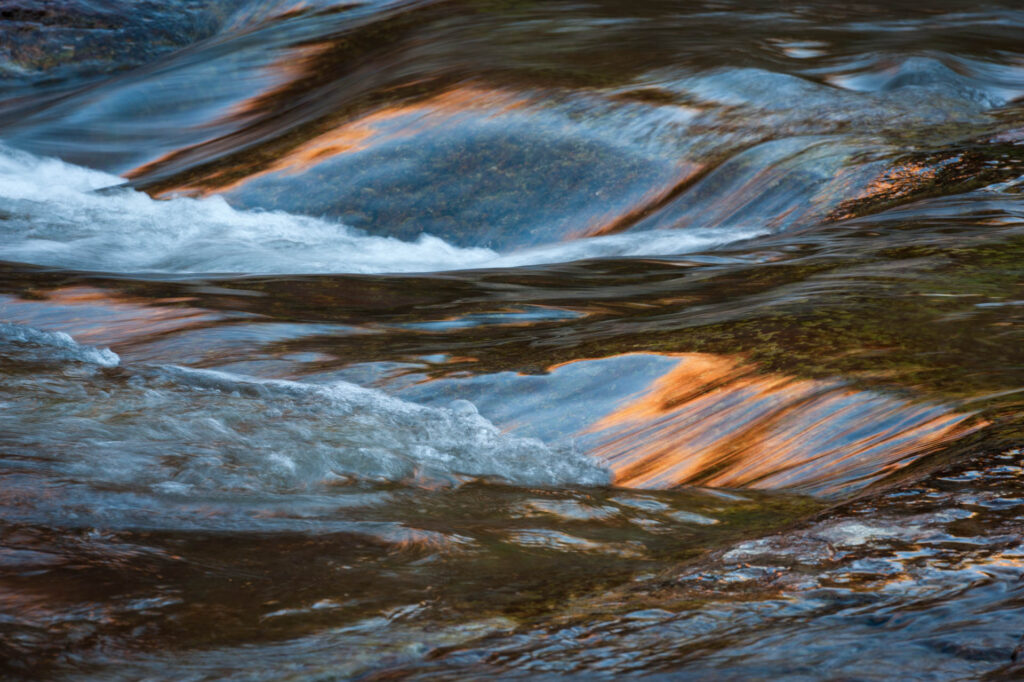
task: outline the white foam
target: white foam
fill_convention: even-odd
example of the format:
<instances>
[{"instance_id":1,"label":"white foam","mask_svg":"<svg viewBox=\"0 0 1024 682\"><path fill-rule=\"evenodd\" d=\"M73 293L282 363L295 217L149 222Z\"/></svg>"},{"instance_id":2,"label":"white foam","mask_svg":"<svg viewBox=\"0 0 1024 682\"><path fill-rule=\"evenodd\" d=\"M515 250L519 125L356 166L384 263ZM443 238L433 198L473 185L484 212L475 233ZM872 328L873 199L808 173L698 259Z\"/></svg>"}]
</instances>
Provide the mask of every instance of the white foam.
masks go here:
<instances>
[{"instance_id":1,"label":"white foam","mask_svg":"<svg viewBox=\"0 0 1024 682\"><path fill-rule=\"evenodd\" d=\"M646 230L564 242L525 250L498 257L488 265L494 267L513 267L545 263L557 263L596 258L651 256L687 253L715 247L769 233L766 229L718 228L670 230Z\"/></svg>"},{"instance_id":2,"label":"white foam","mask_svg":"<svg viewBox=\"0 0 1024 682\"><path fill-rule=\"evenodd\" d=\"M522 486L607 485L610 475L591 458L570 448L552 448L539 440L504 434L466 401L458 401L449 408L427 407L343 381L320 385L281 380L261 380L220 372L169 366L126 367L118 376L67 374L60 365L53 371L43 366L30 373L0 378L0 396L7 403L0 417L0 445L23 449L30 457L48 459L55 475L100 485L141 487L160 494L267 493L316 490L353 481L399 482L415 486L458 485L469 479L485 478ZM76 344L70 337L12 325L0 326L0 356L16 362L24 352L64 353L67 360L93 362L107 366L118 362L114 353Z\"/></svg>"},{"instance_id":3,"label":"white foam","mask_svg":"<svg viewBox=\"0 0 1024 682\"><path fill-rule=\"evenodd\" d=\"M48 332L21 325L0 322L0 357L15 354L20 361L45 362L79 362L97 365L104 367L116 367L120 361L117 354L106 348L99 348L79 345L68 334L61 332Z\"/></svg>"},{"instance_id":4,"label":"white foam","mask_svg":"<svg viewBox=\"0 0 1024 682\"><path fill-rule=\"evenodd\" d=\"M414 242L363 235L340 223L274 212L239 211L230 207L222 198L154 200L140 192L127 190L97 195L93 190L122 183L121 178L54 160L8 151L0 153L0 209L5 214L0 222L0 246L4 259L51 266L108 271L292 273L321 272L362 272L436 270L467 267L496 257L488 249L459 249L427 235Z\"/></svg>"},{"instance_id":5,"label":"white foam","mask_svg":"<svg viewBox=\"0 0 1024 682\"><path fill-rule=\"evenodd\" d=\"M54 267L113 272L226 273L268 274L417 272L554 263L596 257L679 254L751 236L757 232L729 230L665 231L625 234L564 242L504 255L485 248L459 248L429 234L412 241L368 235L338 222L286 213L236 210L219 197L154 200L145 194L127 189L98 194L93 190L118 185L122 178L58 161L0 148L0 259Z\"/></svg>"}]
</instances>

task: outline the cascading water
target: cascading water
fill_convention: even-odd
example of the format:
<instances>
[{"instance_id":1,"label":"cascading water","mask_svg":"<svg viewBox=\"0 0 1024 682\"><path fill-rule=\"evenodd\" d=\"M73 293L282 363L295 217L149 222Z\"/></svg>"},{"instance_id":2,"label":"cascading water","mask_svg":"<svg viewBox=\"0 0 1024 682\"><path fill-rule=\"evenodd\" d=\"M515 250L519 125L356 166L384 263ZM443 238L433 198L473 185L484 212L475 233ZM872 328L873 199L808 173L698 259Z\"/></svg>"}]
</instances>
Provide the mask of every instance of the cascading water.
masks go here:
<instances>
[{"instance_id":1,"label":"cascading water","mask_svg":"<svg viewBox=\"0 0 1024 682\"><path fill-rule=\"evenodd\" d=\"M915 3L611 2L189 0L161 3L16 0L0 12L0 676L66 679L465 679L550 676L715 679L1013 679L1024 673L1024 520L1024 16L1016 3Z\"/></svg>"}]
</instances>

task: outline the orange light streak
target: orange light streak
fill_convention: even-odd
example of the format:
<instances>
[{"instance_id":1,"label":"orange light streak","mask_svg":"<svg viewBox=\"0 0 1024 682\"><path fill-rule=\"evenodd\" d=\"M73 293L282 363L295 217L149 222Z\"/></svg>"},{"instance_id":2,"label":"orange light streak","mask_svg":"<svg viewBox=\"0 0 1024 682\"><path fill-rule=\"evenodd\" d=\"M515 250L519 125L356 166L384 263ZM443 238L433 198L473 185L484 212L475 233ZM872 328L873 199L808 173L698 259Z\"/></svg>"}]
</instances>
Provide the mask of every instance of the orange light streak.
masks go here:
<instances>
[{"instance_id":1,"label":"orange light streak","mask_svg":"<svg viewBox=\"0 0 1024 682\"><path fill-rule=\"evenodd\" d=\"M681 355L678 365L656 381L645 392L595 423L587 432L596 435L599 442L593 454L612 469L617 486L661 489L687 484L731 488L794 489L828 496L879 478L984 425L936 403L915 403L876 392L854 390L837 381L805 380L781 375L759 374L738 360L705 354Z\"/></svg>"}]
</instances>

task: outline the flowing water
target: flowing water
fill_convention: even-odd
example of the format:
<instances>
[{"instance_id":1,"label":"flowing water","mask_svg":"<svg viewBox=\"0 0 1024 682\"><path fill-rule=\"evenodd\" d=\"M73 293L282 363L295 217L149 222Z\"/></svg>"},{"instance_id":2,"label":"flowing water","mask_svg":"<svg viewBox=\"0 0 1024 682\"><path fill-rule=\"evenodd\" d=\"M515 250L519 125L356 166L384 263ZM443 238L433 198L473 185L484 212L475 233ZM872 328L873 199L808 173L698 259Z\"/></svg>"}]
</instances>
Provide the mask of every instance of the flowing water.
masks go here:
<instances>
[{"instance_id":1,"label":"flowing water","mask_svg":"<svg viewBox=\"0 0 1024 682\"><path fill-rule=\"evenodd\" d=\"M0 8L0 676L13 679L427 679L534 678L773 679L1014 679L1024 675L1024 59L1024 15L1019 2L867 2L468 0L108 0L12 0Z\"/></svg>"}]
</instances>

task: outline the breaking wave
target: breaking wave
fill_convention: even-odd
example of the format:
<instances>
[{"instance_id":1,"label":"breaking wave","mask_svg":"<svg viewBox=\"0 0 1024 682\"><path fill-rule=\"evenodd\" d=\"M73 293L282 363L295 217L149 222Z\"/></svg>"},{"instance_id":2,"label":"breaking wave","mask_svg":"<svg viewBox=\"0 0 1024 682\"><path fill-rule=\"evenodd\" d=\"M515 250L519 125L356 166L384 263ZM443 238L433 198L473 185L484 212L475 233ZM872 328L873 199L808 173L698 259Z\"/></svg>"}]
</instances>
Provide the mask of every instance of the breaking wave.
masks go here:
<instances>
[{"instance_id":1,"label":"breaking wave","mask_svg":"<svg viewBox=\"0 0 1024 682\"><path fill-rule=\"evenodd\" d=\"M369 235L338 222L281 212L237 210L219 196L156 200L139 191L117 188L122 178L51 159L0 148L0 246L5 260L72 269L117 272L293 274L415 272L530 265L598 257L679 254L753 236L758 232L722 229L644 232L576 240L504 254L486 248L454 246L427 233L412 241Z\"/></svg>"},{"instance_id":2,"label":"breaking wave","mask_svg":"<svg viewBox=\"0 0 1024 682\"><path fill-rule=\"evenodd\" d=\"M20 370L0 377L0 392L5 405L0 421L8 491L5 518L35 514L15 491L30 498L45 497L49 486L63 485L62 506L87 505L107 515L125 513L129 517L160 506L146 502L152 494L190 502L232 499L243 512L248 505L265 503L271 497L296 493L323 495L340 486L399 483L414 486L450 486L481 479L521 486L606 486L611 476L594 461L570 448L552 448L539 440L504 434L466 401L456 401L447 407L427 407L342 381L319 385L280 380L262 380L220 372L169 366L120 367L114 352L76 344L68 335L7 324L0 326L0 358ZM122 498L98 505L87 501L97 494Z\"/></svg>"}]
</instances>

